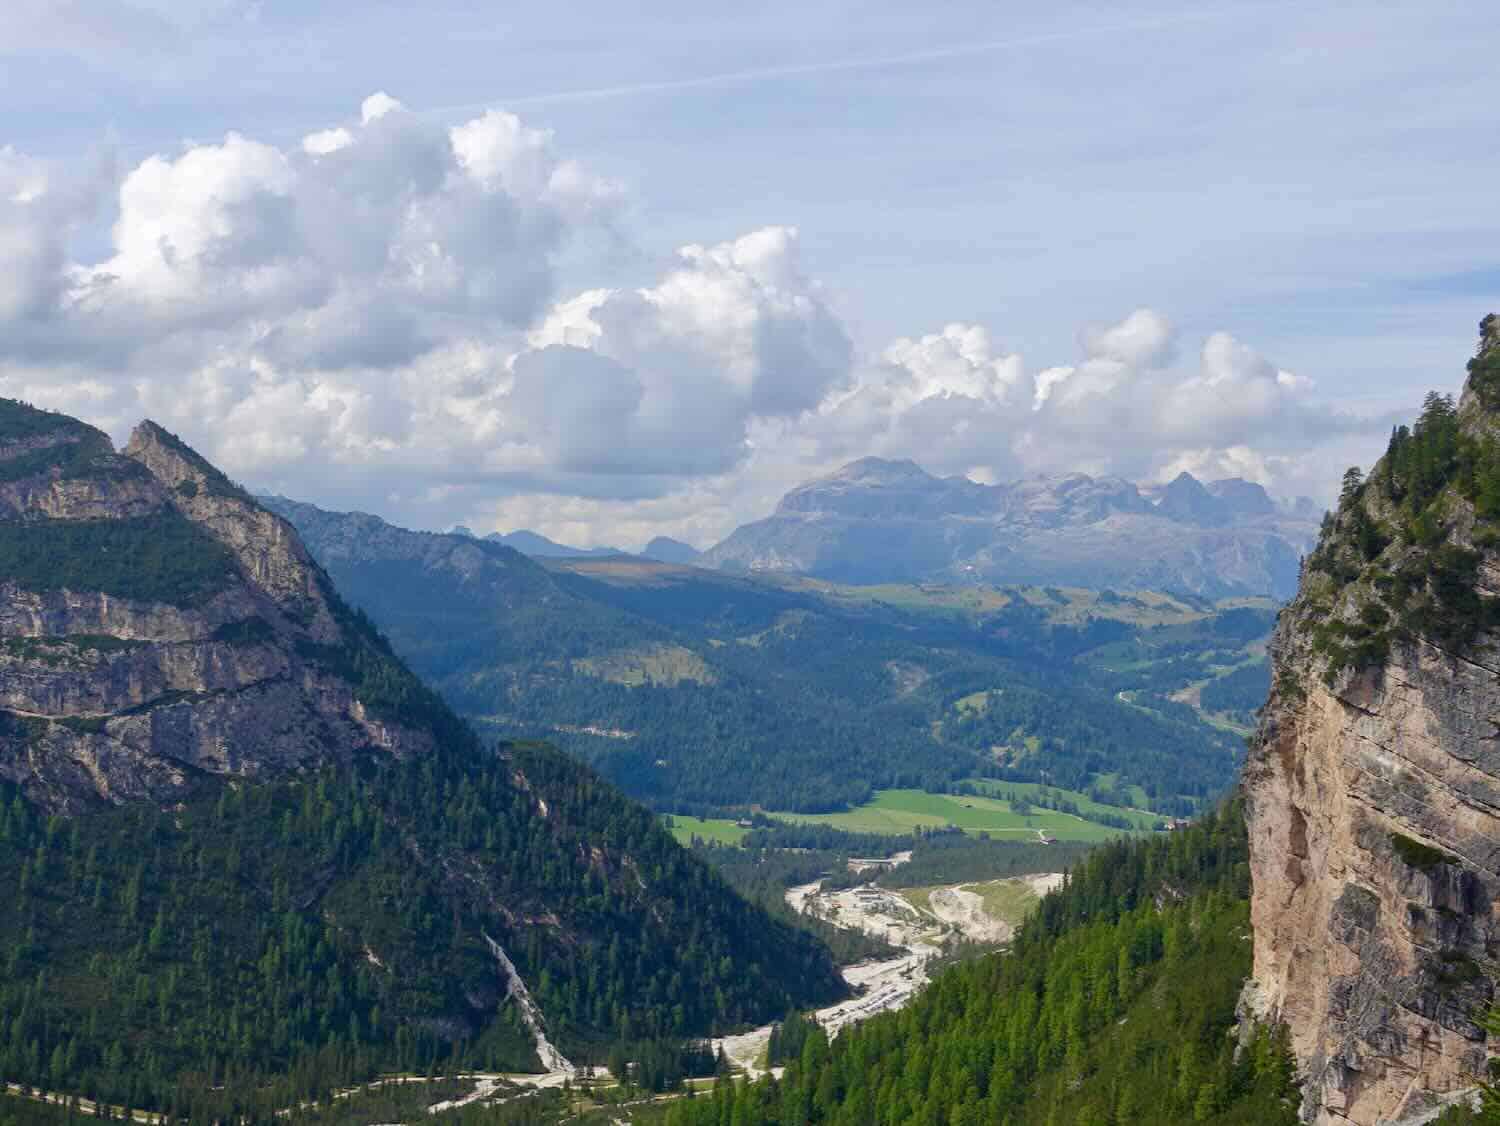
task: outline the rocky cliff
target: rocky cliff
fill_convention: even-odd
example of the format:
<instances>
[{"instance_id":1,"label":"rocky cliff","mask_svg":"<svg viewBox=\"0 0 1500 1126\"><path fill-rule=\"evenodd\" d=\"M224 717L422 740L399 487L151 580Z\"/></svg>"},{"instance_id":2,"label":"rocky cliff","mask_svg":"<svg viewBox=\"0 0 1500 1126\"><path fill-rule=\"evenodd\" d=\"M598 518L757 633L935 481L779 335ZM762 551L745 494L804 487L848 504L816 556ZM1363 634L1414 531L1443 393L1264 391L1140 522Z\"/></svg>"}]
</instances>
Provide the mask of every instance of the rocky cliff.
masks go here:
<instances>
[{"instance_id":1,"label":"rocky cliff","mask_svg":"<svg viewBox=\"0 0 1500 1126\"><path fill-rule=\"evenodd\" d=\"M1366 479L1350 471L1338 511L1326 521L1317 550L1307 559L1299 593L1283 614L1272 644L1273 688L1245 774L1253 874L1254 975L1245 999L1252 1011L1287 1022L1305 1079L1303 1117L1313 1123L1425 1122L1483 1075L1490 1046L1480 1022L1491 1000L1500 933L1500 658L1493 644L1500 612L1500 448L1494 440L1500 413L1500 351L1491 317L1461 399L1430 396L1419 423L1394 433L1390 449Z\"/></svg>"},{"instance_id":2,"label":"rocky cliff","mask_svg":"<svg viewBox=\"0 0 1500 1126\"><path fill-rule=\"evenodd\" d=\"M347 666L352 652L378 644L347 614L287 523L258 505L177 439L151 422L141 423L123 453L116 453L105 435L81 423L11 402L0 402L0 775L20 784L27 797L50 809L69 812L132 799L171 800L204 774L256 776L347 760L364 750L413 755L430 747L430 733L386 722L363 697Z\"/></svg>"}]
</instances>

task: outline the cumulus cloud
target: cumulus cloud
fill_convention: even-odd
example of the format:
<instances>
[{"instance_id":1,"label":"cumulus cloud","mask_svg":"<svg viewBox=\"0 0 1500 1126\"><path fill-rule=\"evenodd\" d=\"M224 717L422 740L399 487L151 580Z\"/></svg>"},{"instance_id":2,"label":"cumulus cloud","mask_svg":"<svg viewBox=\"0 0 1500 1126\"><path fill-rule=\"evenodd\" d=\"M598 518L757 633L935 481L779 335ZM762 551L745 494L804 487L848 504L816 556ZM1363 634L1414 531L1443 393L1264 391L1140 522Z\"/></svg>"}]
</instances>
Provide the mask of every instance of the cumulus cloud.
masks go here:
<instances>
[{"instance_id":1,"label":"cumulus cloud","mask_svg":"<svg viewBox=\"0 0 1500 1126\"><path fill-rule=\"evenodd\" d=\"M550 132L527 128L511 114L492 111L450 129L415 117L387 94L365 100L358 120L333 125L286 149L238 134L143 160L118 181L108 252L90 263L71 260L66 250L81 209L79 192L21 153L0 149L0 251L8 266L0 285L0 388L54 404L80 401L79 387L93 388L91 417L112 422L137 412L157 413L241 474L292 470L322 461L364 472L383 457L405 472L422 463L436 471L455 448L472 461L526 460L481 443L495 431L493 400L509 388L508 360L554 295L556 258L577 231L613 222L621 189L558 153Z\"/></svg>"},{"instance_id":2,"label":"cumulus cloud","mask_svg":"<svg viewBox=\"0 0 1500 1126\"><path fill-rule=\"evenodd\" d=\"M747 456L749 427L755 420L795 418L813 409L848 377L852 348L844 328L800 267L795 229L766 228L719 245L682 247L676 262L655 285L634 290L596 290L558 306L530 338L530 347L513 359L514 401L520 420L532 427L558 469L566 472L694 476L725 472Z\"/></svg>"},{"instance_id":3,"label":"cumulus cloud","mask_svg":"<svg viewBox=\"0 0 1500 1126\"><path fill-rule=\"evenodd\" d=\"M1312 382L1284 371L1226 332L1211 333L1191 365L1180 363L1177 332L1158 310L1138 309L1114 324L1087 328L1080 334L1081 356L1071 364L1043 367L1028 378L1022 356L997 353L982 328L952 324L937 334L894 342L877 362L861 369L852 390L827 402L800 435L806 460L833 462L866 453L914 458L932 471L991 482L1033 473L1084 471L1150 480L1185 469L1211 477L1239 475L1268 484L1300 483L1304 453L1339 435L1371 432L1372 422L1333 411L1311 397Z\"/></svg>"},{"instance_id":4,"label":"cumulus cloud","mask_svg":"<svg viewBox=\"0 0 1500 1126\"><path fill-rule=\"evenodd\" d=\"M558 294L558 258L581 234L614 228L624 202L621 188L560 151L554 135L495 109L448 128L408 113L394 97L377 92L351 117L281 146L236 133L143 160L112 184L108 251L86 262L69 255L71 237L101 198L99 176L74 179L8 148L0 158L0 391L80 414L119 433L142 414L158 417L248 483L335 505L371 508L416 526L535 527L563 539L631 544L663 531L703 544L768 510L786 487L859 456L911 457L932 471L994 482L1030 473L1081 470L1157 480L1184 469L1206 476L1237 475L1280 487L1312 477L1328 437L1369 433L1370 425L1320 406L1310 380L1283 370L1228 333L1214 332L1190 353L1165 315L1147 308L1080 332L1078 354L1033 366L979 324L950 323L858 356L830 296L804 266L797 229L771 225L719 243L686 245L639 283Z\"/></svg>"}]
</instances>

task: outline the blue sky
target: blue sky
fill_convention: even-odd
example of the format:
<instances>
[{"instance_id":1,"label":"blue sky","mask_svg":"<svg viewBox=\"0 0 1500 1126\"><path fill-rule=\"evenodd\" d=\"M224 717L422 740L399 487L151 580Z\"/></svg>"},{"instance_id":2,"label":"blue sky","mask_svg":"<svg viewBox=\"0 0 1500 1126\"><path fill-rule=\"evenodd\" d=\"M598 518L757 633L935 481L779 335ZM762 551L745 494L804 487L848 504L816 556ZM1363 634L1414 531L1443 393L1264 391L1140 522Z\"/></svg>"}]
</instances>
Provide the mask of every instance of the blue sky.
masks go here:
<instances>
[{"instance_id":1,"label":"blue sky","mask_svg":"<svg viewBox=\"0 0 1500 1126\"><path fill-rule=\"evenodd\" d=\"M1481 315L1500 305L1492 13L1479 3L1073 4L568 5L189 3L21 3L0 14L0 137L15 183L45 180L47 196L13 189L0 247L26 247L41 274L11 305L28 319L0 356L0 390L81 412L118 433L143 412L160 415L245 480L325 503L365 507L420 526L532 527L578 541L639 543L658 531L705 543L768 507L783 488L848 456L878 452L988 479L1074 467L1147 479L1178 468L1258 476L1278 491L1328 494L1341 464L1372 459L1392 418L1433 386L1456 388ZM348 265L362 254L410 255L410 240L380 241L403 212L401 177L455 177L442 137L491 109L517 114L532 158L584 171L528 195L517 165L433 203L462 279L440 299ZM1090 346L1139 310L1152 311L1151 347ZM380 196L369 227L328 246L314 231ZM302 137L340 126L359 140L334 155L304 153ZM190 276L171 278L141 257L175 240L170 267L201 257ZM361 103L382 90L405 108L375 117L360 133ZM1059 396L1037 399L1037 375L1072 368ZM152 176L133 177L153 155L179 174ZM231 130L269 151L225 151ZM789 228L796 236L740 243L755 232ZM328 169L359 152L359 176ZM240 201L209 216L215 191ZM681 246L710 250L684 268ZM1208 345L1228 333L1243 352Z\"/></svg>"}]
</instances>

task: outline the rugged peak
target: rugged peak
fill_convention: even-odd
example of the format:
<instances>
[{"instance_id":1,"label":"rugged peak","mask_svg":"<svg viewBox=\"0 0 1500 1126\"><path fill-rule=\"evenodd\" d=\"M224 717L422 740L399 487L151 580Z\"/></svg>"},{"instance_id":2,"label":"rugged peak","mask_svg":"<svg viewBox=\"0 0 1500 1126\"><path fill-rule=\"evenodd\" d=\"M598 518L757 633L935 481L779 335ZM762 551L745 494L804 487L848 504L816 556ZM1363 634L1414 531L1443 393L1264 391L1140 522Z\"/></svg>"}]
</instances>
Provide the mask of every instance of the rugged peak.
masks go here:
<instances>
[{"instance_id":1,"label":"rugged peak","mask_svg":"<svg viewBox=\"0 0 1500 1126\"><path fill-rule=\"evenodd\" d=\"M1231 516L1248 518L1272 515L1277 511L1276 503L1262 485L1238 477L1215 480L1207 486L1208 491L1225 506Z\"/></svg>"},{"instance_id":2,"label":"rugged peak","mask_svg":"<svg viewBox=\"0 0 1500 1126\"><path fill-rule=\"evenodd\" d=\"M993 490L961 477L937 478L909 459L895 460L869 457L850 462L831 474L813 480L787 493L777 507L779 513L829 513L856 518L880 514L902 517L936 514L943 511L976 511L994 506Z\"/></svg>"},{"instance_id":3,"label":"rugged peak","mask_svg":"<svg viewBox=\"0 0 1500 1126\"><path fill-rule=\"evenodd\" d=\"M173 434L150 422L137 428L123 455L114 453L104 435L73 419L0 405L0 432L25 443L64 437L0 461L0 729L0 773L47 807L71 811L105 801L172 799L205 775L265 776L347 758L366 749L409 753L430 748L438 723L393 701L426 701L423 691L364 622L345 608L288 523L266 510Z\"/></svg>"},{"instance_id":4,"label":"rugged peak","mask_svg":"<svg viewBox=\"0 0 1500 1126\"><path fill-rule=\"evenodd\" d=\"M1226 519L1225 509L1209 490L1193 474L1183 471L1163 488L1157 508L1161 514L1179 522L1203 525L1215 525L1224 523Z\"/></svg>"},{"instance_id":5,"label":"rugged peak","mask_svg":"<svg viewBox=\"0 0 1500 1126\"><path fill-rule=\"evenodd\" d=\"M253 505L247 493L176 435L149 419L137 424L124 451L125 455L145 465L164 486L181 496L190 498L202 493L213 496L228 497Z\"/></svg>"},{"instance_id":6,"label":"rugged peak","mask_svg":"<svg viewBox=\"0 0 1500 1126\"><path fill-rule=\"evenodd\" d=\"M244 490L174 434L148 419L135 428L124 454L145 467L161 485L177 508L230 550L249 577L293 613L308 620L320 640L335 636L338 630L325 607L320 573L290 525L261 506Z\"/></svg>"},{"instance_id":7,"label":"rugged peak","mask_svg":"<svg viewBox=\"0 0 1500 1126\"><path fill-rule=\"evenodd\" d=\"M872 456L856 459L821 480L828 481L855 481L868 486L877 486L881 484L934 481L938 480L911 459L887 459Z\"/></svg>"}]
</instances>

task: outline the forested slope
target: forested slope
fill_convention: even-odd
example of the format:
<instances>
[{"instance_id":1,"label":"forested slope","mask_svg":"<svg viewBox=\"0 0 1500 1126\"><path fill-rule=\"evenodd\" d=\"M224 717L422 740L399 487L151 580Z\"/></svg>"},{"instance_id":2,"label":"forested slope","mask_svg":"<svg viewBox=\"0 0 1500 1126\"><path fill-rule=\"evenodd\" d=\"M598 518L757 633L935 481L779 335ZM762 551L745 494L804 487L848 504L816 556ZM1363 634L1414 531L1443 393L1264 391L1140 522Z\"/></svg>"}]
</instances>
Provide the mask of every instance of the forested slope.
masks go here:
<instances>
[{"instance_id":1,"label":"forested slope","mask_svg":"<svg viewBox=\"0 0 1500 1126\"><path fill-rule=\"evenodd\" d=\"M13 896L0 916L0 1079L136 1105L187 1111L194 1121L269 1110L380 1071L462 1065L536 1070L535 1032L520 1019L517 994L529 988L547 1036L583 1061L625 1041L643 1052L840 997L846 989L823 945L739 898L717 874L677 845L651 814L576 762L543 745L488 746L401 663L366 618L346 605L291 531L170 434L145 423L123 457L96 430L13 402L0 402L0 543L0 627L0 880ZM179 529L189 557L112 551L140 511Z\"/></svg>"},{"instance_id":2,"label":"forested slope","mask_svg":"<svg viewBox=\"0 0 1500 1126\"><path fill-rule=\"evenodd\" d=\"M1006 1124L1012 1126L1111 1126L1116 1123L1232 1123L1259 1126L1296 1123L1296 1087L1283 1039L1269 1027L1249 1033L1245 1051L1236 1052L1234 1011L1249 966L1247 845L1241 808L1231 805L1170 837L1101 847L1079 866L1064 889L1046 897L1010 951L943 972L908 1008L847 1030L830 1045L818 1031L807 1036L800 1055L780 1080L722 1086L709 1098L680 1103L662 1114L668 1126L792 1126L796 1124Z\"/></svg>"},{"instance_id":3,"label":"forested slope","mask_svg":"<svg viewBox=\"0 0 1500 1126\"><path fill-rule=\"evenodd\" d=\"M1187 813L1228 786L1236 768L1239 740L1166 696L1237 663L1271 626L1270 607L1221 609L1202 601L1085 591L835 587L798 580L762 580L632 559L552 561L545 567L491 541L402 530L369 515L333 513L273 497L266 502L295 523L342 589L390 635L397 649L461 711L501 736L551 739L590 762L629 793L665 810L700 812L748 806L815 813L861 803L882 787L942 788L979 774L1123 796L1135 785L1162 812Z\"/></svg>"}]
</instances>

